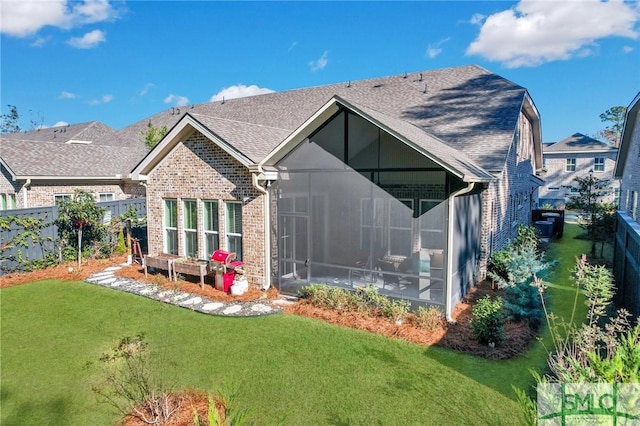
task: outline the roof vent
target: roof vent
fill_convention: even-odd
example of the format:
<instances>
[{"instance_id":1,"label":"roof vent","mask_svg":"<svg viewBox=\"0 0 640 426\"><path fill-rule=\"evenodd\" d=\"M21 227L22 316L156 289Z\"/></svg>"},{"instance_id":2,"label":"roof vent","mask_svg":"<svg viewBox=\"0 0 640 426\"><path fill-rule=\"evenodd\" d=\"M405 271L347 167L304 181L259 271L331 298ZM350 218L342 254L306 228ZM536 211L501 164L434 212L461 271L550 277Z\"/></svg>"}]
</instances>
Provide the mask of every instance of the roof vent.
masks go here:
<instances>
[{"instance_id":1,"label":"roof vent","mask_svg":"<svg viewBox=\"0 0 640 426\"><path fill-rule=\"evenodd\" d=\"M372 87L374 88L378 88L383 86L383 84L381 83L377 83Z\"/></svg>"},{"instance_id":2,"label":"roof vent","mask_svg":"<svg viewBox=\"0 0 640 426\"><path fill-rule=\"evenodd\" d=\"M71 140L64 142L67 144L74 144L87 145L92 143L92 141L78 140L71 139Z\"/></svg>"}]
</instances>

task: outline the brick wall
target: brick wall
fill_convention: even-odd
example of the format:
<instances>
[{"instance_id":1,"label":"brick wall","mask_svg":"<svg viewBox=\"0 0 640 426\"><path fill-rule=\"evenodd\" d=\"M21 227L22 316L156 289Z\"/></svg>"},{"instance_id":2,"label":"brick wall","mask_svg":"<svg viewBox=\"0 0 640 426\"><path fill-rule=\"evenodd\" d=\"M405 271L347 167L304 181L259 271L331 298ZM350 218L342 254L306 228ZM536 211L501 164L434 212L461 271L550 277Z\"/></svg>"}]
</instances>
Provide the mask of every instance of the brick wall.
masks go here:
<instances>
[{"instance_id":1,"label":"brick wall","mask_svg":"<svg viewBox=\"0 0 640 426\"><path fill-rule=\"evenodd\" d=\"M517 224L529 224L531 219L531 211L534 206L534 194L537 187L530 178L535 173L533 135L531 124L527 117L521 113L516 134L507 156L507 160L504 168L496 180L486 185L482 194L482 217L480 270L479 274L482 279L486 276L486 268L488 260L492 253L501 249L517 235Z\"/></svg>"},{"instance_id":2,"label":"brick wall","mask_svg":"<svg viewBox=\"0 0 640 426\"><path fill-rule=\"evenodd\" d=\"M208 258L212 254L204 252L204 222L203 201L218 201L219 240L222 248L227 250L225 228L225 212L224 203L228 201L242 201L242 248L245 273L251 286L258 287L263 285L266 277L264 255L265 238L264 225L264 196L252 186L251 172L245 167L199 132L195 132L184 141L176 146L148 176L147 187L147 209L149 245L149 254L154 255L164 252L164 199L178 199L178 245L179 255L185 256L182 200L196 200L198 216L198 249L200 258Z\"/></svg>"},{"instance_id":3,"label":"brick wall","mask_svg":"<svg viewBox=\"0 0 640 426\"><path fill-rule=\"evenodd\" d=\"M0 194L16 196L16 208L31 208L51 206L54 204L54 195L72 194L77 188L94 194L97 202L99 199L99 194L104 193L114 194L114 200L121 200L133 198L144 198L146 192L145 187L137 183L125 182L101 182L94 184L88 184L80 179L71 181L67 180L64 184L53 182L41 182L37 181L33 182L26 188L23 181L13 181L9 173L5 168L0 166L1 171L0 178Z\"/></svg>"},{"instance_id":4,"label":"brick wall","mask_svg":"<svg viewBox=\"0 0 640 426\"><path fill-rule=\"evenodd\" d=\"M620 198L620 209L627 212L636 222L640 223L640 113L636 118L634 129L635 130L631 137L630 144L628 149L626 162L624 166L624 173L620 182L621 195Z\"/></svg>"}]
</instances>

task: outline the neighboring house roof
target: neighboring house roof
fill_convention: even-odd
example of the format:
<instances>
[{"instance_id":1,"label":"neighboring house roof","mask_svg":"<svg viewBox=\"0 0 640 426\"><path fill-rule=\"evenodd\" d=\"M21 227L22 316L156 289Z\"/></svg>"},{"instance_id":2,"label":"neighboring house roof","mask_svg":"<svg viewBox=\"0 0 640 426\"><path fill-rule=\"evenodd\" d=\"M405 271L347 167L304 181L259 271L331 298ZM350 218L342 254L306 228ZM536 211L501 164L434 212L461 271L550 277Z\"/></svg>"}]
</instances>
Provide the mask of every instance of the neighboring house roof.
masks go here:
<instances>
[{"instance_id":1,"label":"neighboring house roof","mask_svg":"<svg viewBox=\"0 0 640 426\"><path fill-rule=\"evenodd\" d=\"M607 143L595 139L580 133L574 133L574 134L558 142L549 145L545 144L543 147L543 154L567 154L590 153L615 153L617 148Z\"/></svg>"},{"instance_id":2,"label":"neighboring house roof","mask_svg":"<svg viewBox=\"0 0 640 426\"><path fill-rule=\"evenodd\" d=\"M412 126L412 134L423 131L419 138L432 138L463 154L484 173L502 171L517 128L520 113L523 109L532 121L536 141L540 141L540 127L538 114L525 89L476 65L466 66L329 85L260 95L171 109L135 123L119 132L119 137L128 138L137 137L150 121L154 126L171 128L187 114L238 152L255 163L260 162L290 134L296 130L328 102L336 96L369 111L373 111L396 123L402 122ZM166 144L160 143L147 157L166 155ZM146 157L136 169L140 174L156 161ZM174 137L183 129L176 129L164 138ZM541 152L536 155L536 161L541 163Z\"/></svg>"},{"instance_id":3,"label":"neighboring house roof","mask_svg":"<svg viewBox=\"0 0 640 426\"><path fill-rule=\"evenodd\" d=\"M614 173L614 177L618 178L622 178L629 150L633 140L632 137L636 130L635 127L638 120L638 116L640 112L640 92L637 93L634 99L628 107L623 130Z\"/></svg>"},{"instance_id":4,"label":"neighboring house roof","mask_svg":"<svg viewBox=\"0 0 640 426\"><path fill-rule=\"evenodd\" d=\"M76 178L91 179L116 179L127 177L133 167L147 151L142 143L133 143L118 138L115 130L99 122L92 122L0 135L0 159L14 179L69 179Z\"/></svg>"}]
</instances>

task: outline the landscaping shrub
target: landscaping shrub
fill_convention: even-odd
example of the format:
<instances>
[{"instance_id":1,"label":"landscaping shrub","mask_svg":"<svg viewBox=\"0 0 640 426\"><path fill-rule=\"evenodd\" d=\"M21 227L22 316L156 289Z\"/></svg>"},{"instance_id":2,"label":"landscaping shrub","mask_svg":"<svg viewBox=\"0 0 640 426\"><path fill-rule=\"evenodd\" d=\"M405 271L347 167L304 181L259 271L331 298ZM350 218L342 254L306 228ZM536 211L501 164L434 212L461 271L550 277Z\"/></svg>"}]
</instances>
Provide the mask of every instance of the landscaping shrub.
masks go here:
<instances>
[{"instance_id":1,"label":"landscaping shrub","mask_svg":"<svg viewBox=\"0 0 640 426\"><path fill-rule=\"evenodd\" d=\"M502 300L499 298L492 300L488 294L486 296L478 300L475 304L472 310L472 316L470 323L473 334L480 343L492 343L499 344L505 340L503 304Z\"/></svg>"},{"instance_id":2,"label":"landscaping shrub","mask_svg":"<svg viewBox=\"0 0 640 426\"><path fill-rule=\"evenodd\" d=\"M418 326L424 328L429 331L433 331L437 330L441 328L445 325L446 319L444 313L439 309L435 306L431 306L425 307L421 306L417 308L415 313L416 317L416 322Z\"/></svg>"},{"instance_id":3,"label":"landscaping shrub","mask_svg":"<svg viewBox=\"0 0 640 426\"><path fill-rule=\"evenodd\" d=\"M381 315L387 318L396 319L401 319L409 312L410 306L410 302L406 300L394 300L380 294L375 286L370 284L365 287L358 288L354 291L345 290L338 287L332 287L325 284L318 284L302 287L298 292L299 297L307 300L315 306L323 308L346 310L358 312L373 316Z\"/></svg>"}]
</instances>

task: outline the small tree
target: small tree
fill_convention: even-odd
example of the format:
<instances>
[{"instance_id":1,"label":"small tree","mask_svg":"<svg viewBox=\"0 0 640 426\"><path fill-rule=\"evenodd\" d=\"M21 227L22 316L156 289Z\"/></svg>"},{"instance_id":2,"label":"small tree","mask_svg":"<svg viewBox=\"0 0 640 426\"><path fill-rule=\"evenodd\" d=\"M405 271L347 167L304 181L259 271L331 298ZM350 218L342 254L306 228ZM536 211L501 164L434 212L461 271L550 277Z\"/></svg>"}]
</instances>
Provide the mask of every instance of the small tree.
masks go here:
<instances>
[{"instance_id":1,"label":"small tree","mask_svg":"<svg viewBox=\"0 0 640 426\"><path fill-rule=\"evenodd\" d=\"M168 131L167 126L155 127L150 120L147 125L147 130L141 132L141 136L148 148L153 149L167 133Z\"/></svg>"},{"instance_id":2,"label":"small tree","mask_svg":"<svg viewBox=\"0 0 640 426\"><path fill-rule=\"evenodd\" d=\"M611 123L605 130L603 134L614 146L618 146L619 144L626 114L627 108L623 106L615 106L610 108L599 116L602 122L607 122Z\"/></svg>"},{"instance_id":3,"label":"small tree","mask_svg":"<svg viewBox=\"0 0 640 426\"><path fill-rule=\"evenodd\" d=\"M570 196L566 208L580 210L586 213L586 217L581 219L579 224L587 233L592 243L591 250L591 256L595 257L596 253L596 249L598 218L598 212L603 210L603 198L610 193L610 183L608 179L599 179L590 172L589 176L585 177L577 177L573 179L578 184L578 195Z\"/></svg>"},{"instance_id":4,"label":"small tree","mask_svg":"<svg viewBox=\"0 0 640 426\"><path fill-rule=\"evenodd\" d=\"M9 112L1 115L0 118L0 133L14 133L18 132L22 129L19 124L20 117L16 106L12 105L7 105L9 109Z\"/></svg>"},{"instance_id":5,"label":"small tree","mask_svg":"<svg viewBox=\"0 0 640 426\"><path fill-rule=\"evenodd\" d=\"M76 190L70 200L61 201L58 205L58 217L57 222L62 232L69 230L77 236L77 256L78 268L81 268L82 256L82 244L83 232L85 228L98 226L104 215L105 209L97 206L95 201L93 195L82 190Z\"/></svg>"}]
</instances>

